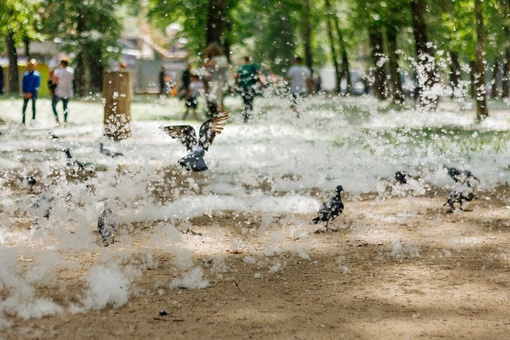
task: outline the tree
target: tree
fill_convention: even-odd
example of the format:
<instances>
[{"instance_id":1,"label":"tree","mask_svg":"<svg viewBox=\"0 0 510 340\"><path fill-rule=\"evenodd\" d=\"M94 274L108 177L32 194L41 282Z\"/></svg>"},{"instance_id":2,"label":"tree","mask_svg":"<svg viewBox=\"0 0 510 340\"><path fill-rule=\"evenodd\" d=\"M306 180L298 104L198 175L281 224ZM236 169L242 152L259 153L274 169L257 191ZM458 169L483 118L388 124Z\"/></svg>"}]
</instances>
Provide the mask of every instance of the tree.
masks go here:
<instances>
[{"instance_id":1,"label":"tree","mask_svg":"<svg viewBox=\"0 0 510 340\"><path fill-rule=\"evenodd\" d=\"M417 91L417 103L420 108L430 109L436 107L437 103L437 93L432 91L433 86L437 83L437 71L435 59L432 47L428 38L427 28L427 24L425 19L425 15L427 11L425 0L411 0L410 4L414 37L415 37L415 46L417 62L416 61Z\"/></svg>"},{"instance_id":2,"label":"tree","mask_svg":"<svg viewBox=\"0 0 510 340\"><path fill-rule=\"evenodd\" d=\"M13 94L18 94L20 90L19 88L18 57L16 49L17 44L31 37L36 36L35 29L35 24L38 20L37 9L37 2L29 1L4 0L0 2L0 13L3 13L0 17L0 33L5 37L5 41L9 62L9 72L8 76L9 86L9 92Z\"/></svg>"},{"instance_id":3,"label":"tree","mask_svg":"<svg viewBox=\"0 0 510 340\"><path fill-rule=\"evenodd\" d=\"M476 110L476 119L479 123L488 116L488 112L486 95L485 74L485 33L484 16L483 12L484 8L483 4L483 0L474 0L476 27L476 37L475 70L475 88Z\"/></svg>"},{"instance_id":4,"label":"tree","mask_svg":"<svg viewBox=\"0 0 510 340\"><path fill-rule=\"evenodd\" d=\"M49 36L58 37L62 42L62 47L64 51L75 54L74 66L76 67L75 80L75 93L79 96L85 96L91 91L102 91L102 75L104 70L112 61L117 59L120 53L118 42L122 28L120 20L116 15L118 9L122 1L97 0L93 1L69 0L43 0L42 4L45 8L44 32Z\"/></svg>"}]
</instances>

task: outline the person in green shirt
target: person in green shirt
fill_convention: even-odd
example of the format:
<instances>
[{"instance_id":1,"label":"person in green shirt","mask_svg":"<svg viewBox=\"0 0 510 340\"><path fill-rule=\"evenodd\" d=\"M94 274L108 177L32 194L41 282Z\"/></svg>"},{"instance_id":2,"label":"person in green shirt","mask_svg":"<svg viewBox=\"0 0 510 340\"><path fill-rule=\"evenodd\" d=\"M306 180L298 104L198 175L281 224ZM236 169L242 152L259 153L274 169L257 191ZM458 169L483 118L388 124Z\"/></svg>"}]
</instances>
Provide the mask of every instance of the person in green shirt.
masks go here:
<instances>
[{"instance_id":1,"label":"person in green shirt","mask_svg":"<svg viewBox=\"0 0 510 340\"><path fill-rule=\"evenodd\" d=\"M253 112L253 101L258 89L257 85L262 83L259 76L259 67L256 63L252 63L250 56L244 56L244 64L240 66L236 73L235 82L238 90L243 100L243 118L244 122L247 122L251 113Z\"/></svg>"}]
</instances>

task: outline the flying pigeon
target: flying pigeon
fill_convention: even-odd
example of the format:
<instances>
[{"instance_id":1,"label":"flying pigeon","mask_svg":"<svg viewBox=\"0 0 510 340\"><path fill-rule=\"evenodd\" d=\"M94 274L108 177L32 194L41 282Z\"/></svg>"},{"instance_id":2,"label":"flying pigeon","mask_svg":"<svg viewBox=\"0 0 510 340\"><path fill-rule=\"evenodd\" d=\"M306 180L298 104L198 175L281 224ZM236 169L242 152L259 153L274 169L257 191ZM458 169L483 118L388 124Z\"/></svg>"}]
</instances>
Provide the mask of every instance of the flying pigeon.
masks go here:
<instances>
[{"instance_id":1,"label":"flying pigeon","mask_svg":"<svg viewBox=\"0 0 510 340\"><path fill-rule=\"evenodd\" d=\"M408 172L404 171L397 171L394 176L395 180L401 184L407 184L407 181L411 179L412 178L410 174Z\"/></svg>"},{"instance_id":2,"label":"flying pigeon","mask_svg":"<svg viewBox=\"0 0 510 340\"><path fill-rule=\"evenodd\" d=\"M448 174L455 182L464 185L462 184L467 184L468 187L471 187L472 181L475 180L478 182L480 182L479 178L478 178L471 173L471 171L467 170L462 170L452 167L444 167L448 170Z\"/></svg>"},{"instance_id":3,"label":"flying pigeon","mask_svg":"<svg viewBox=\"0 0 510 340\"><path fill-rule=\"evenodd\" d=\"M474 193L471 187L468 187L461 190L452 190L443 206L450 206L451 210L455 210L454 204L458 202L460 206L460 210L463 210L463 203L472 201L474 198Z\"/></svg>"},{"instance_id":4,"label":"flying pigeon","mask_svg":"<svg viewBox=\"0 0 510 340\"><path fill-rule=\"evenodd\" d=\"M105 155L110 157L114 158L118 156L125 156L122 153L118 152L114 152L104 147L103 143L100 143L100 152Z\"/></svg>"},{"instance_id":5,"label":"flying pigeon","mask_svg":"<svg viewBox=\"0 0 510 340\"><path fill-rule=\"evenodd\" d=\"M98 220L97 227L100 234L102 238L103 244L105 247L109 245L114 243L114 234L116 230L115 217L110 209L105 205L103 210L101 214L99 215Z\"/></svg>"},{"instance_id":6,"label":"flying pigeon","mask_svg":"<svg viewBox=\"0 0 510 340\"><path fill-rule=\"evenodd\" d=\"M344 205L341 199L341 192L344 191L342 186L340 185L336 187L336 194L328 201L323 203L318 212L317 217L312 220L312 224L317 224L321 222L326 222L326 231L328 228L328 223L342 213L344 208Z\"/></svg>"},{"instance_id":7,"label":"flying pigeon","mask_svg":"<svg viewBox=\"0 0 510 340\"><path fill-rule=\"evenodd\" d=\"M221 133L229 117L230 112L228 111L219 114L204 122L201 126L199 132L199 138L197 138L195 129L189 125L166 126L162 128L168 135L175 139L179 139L190 153L179 160L179 164L189 171L190 170L197 172L204 171L208 169L203 158L210 145L211 145L216 135Z\"/></svg>"}]
</instances>

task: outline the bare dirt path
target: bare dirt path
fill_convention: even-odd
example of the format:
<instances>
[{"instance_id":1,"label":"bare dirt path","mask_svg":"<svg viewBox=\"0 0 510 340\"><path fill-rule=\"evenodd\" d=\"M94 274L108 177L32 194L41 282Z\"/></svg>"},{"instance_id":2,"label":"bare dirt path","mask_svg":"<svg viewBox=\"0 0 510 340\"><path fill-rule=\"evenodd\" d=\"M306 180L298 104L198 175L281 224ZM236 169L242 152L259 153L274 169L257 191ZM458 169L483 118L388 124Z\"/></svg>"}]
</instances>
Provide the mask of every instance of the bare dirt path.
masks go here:
<instances>
[{"instance_id":1,"label":"bare dirt path","mask_svg":"<svg viewBox=\"0 0 510 340\"><path fill-rule=\"evenodd\" d=\"M375 198L345 197L346 210L335 222L336 232L314 233L318 228L307 223L314 216L274 216L266 228L259 228L266 216L244 216L227 211L217 215L195 218L180 227L194 231L180 235L180 244L191 250L193 263L202 269L209 286L201 289L186 289L170 284L183 273L176 268L175 253L153 242L159 237L157 226L148 226L137 233L137 241L129 244L115 243L112 251L129 254L131 260L151 254L151 264L139 273L130 287L129 301L121 307L110 306L81 313L66 312L37 319L9 318L14 323L0 335L4 339L289 339L505 339L510 335L510 236L510 192L505 187L480 194L467 211L446 213L442 207L446 193L411 198L401 197ZM61 305L71 304L84 288L81 275L99 259L97 254L69 254L80 257L81 267L60 272L58 278L60 289L42 290ZM303 225L288 222L297 218L302 219Z\"/></svg>"}]
</instances>

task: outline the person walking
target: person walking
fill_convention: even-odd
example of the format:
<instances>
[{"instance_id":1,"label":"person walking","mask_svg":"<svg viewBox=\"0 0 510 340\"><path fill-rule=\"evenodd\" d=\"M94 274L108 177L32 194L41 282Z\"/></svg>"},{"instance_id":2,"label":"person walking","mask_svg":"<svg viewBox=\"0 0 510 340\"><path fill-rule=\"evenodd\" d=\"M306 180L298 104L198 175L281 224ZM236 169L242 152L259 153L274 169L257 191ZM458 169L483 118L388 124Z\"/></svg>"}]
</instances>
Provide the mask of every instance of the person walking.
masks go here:
<instances>
[{"instance_id":1,"label":"person walking","mask_svg":"<svg viewBox=\"0 0 510 340\"><path fill-rule=\"evenodd\" d=\"M191 81L188 87L188 89L185 97L186 101L185 105L186 109L182 119L185 120L190 110L192 111L193 116L195 120L198 120L197 114L198 102L199 97L204 94L205 87L204 83L197 74L191 74Z\"/></svg>"},{"instance_id":2,"label":"person walking","mask_svg":"<svg viewBox=\"0 0 510 340\"><path fill-rule=\"evenodd\" d=\"M290 85L290 89L292 104L292 108L296 114L297 118L299 118L299 112L298 107L303 98L309 92L307 91L313 92L314 87L313 82L311 78L311 71L306 65L302 65L302 58L298 56L294 58L294 63L287 72L286 77Z\"/></svg>"},{"instance_id":3,"label":"person walking","mask_svg":"<svg viewBox=\"0 0 510 340\"><path fill-rule=\"evenodd\" d=\"M191 70L191 65L189 62L186 69L183 72L181 78L181 87L179 91L179 99L183 99L187 96L191 81L192 77Z\"/></svg>"},{"instance_id":4,"label":"person walking","mask_svg":"<svg viewBox=\"0 0 510 340\"><path fill-rule=\"evenodd\" d=\"M29 100L32 102L32 124L35 123L36 113L36 101L40 85L41 77L39 71L35 70L36 64L36 59L30 59L28 66L28 70L23 74L22 83L23 100L22 117L22 124L25 125L25 115Z\"/></svg>"},{"instance_id":5,"label":"person walking","mask_svg":"<svg viewBox=\"0 0 510 340\"><path fill-rule=\"evenodd\" d=\"M235 79L235 83L241 96L243 100L243 121L247 122L251 113L253 112L253 101L255 96L257 92L257 84L261 84L259 73L259 65L255 63L252 63L250 56L244 56L244 64L239 67L236 74Z\"/></svg>"},{"instance_id":6,"label":"person walking","mask_svg":"<svg viewBox=\"0 0 510 340\"><path fill-rule=\"evenodd\" d=\"M204 65L206 73L206 83L207 99L209 115L213 116L223 109L223 101L224 87L227 81L228 61L219 44L215 43L210 43L206 48L206 53L205 51L206 58Z\"/></svg>"},{"instance_id":7,"label":"person walking","mask_svg":"<svg viewBox=\"0 0 510 340\"><path fill-rule=\"evenodd\" d=\"M62 58L59 66L54 72L52 79L52 83L56 85L55 91L52 100L52 107L56 122L58 127L60 123L58 116L57 107L58 102L62 100L63 106L64 122L64 126L67 125L68 109L68 104L70 99L73 95L73 89L74 69L69 66L69 60L66 58Z\"/></svg>"}]
</instances>

